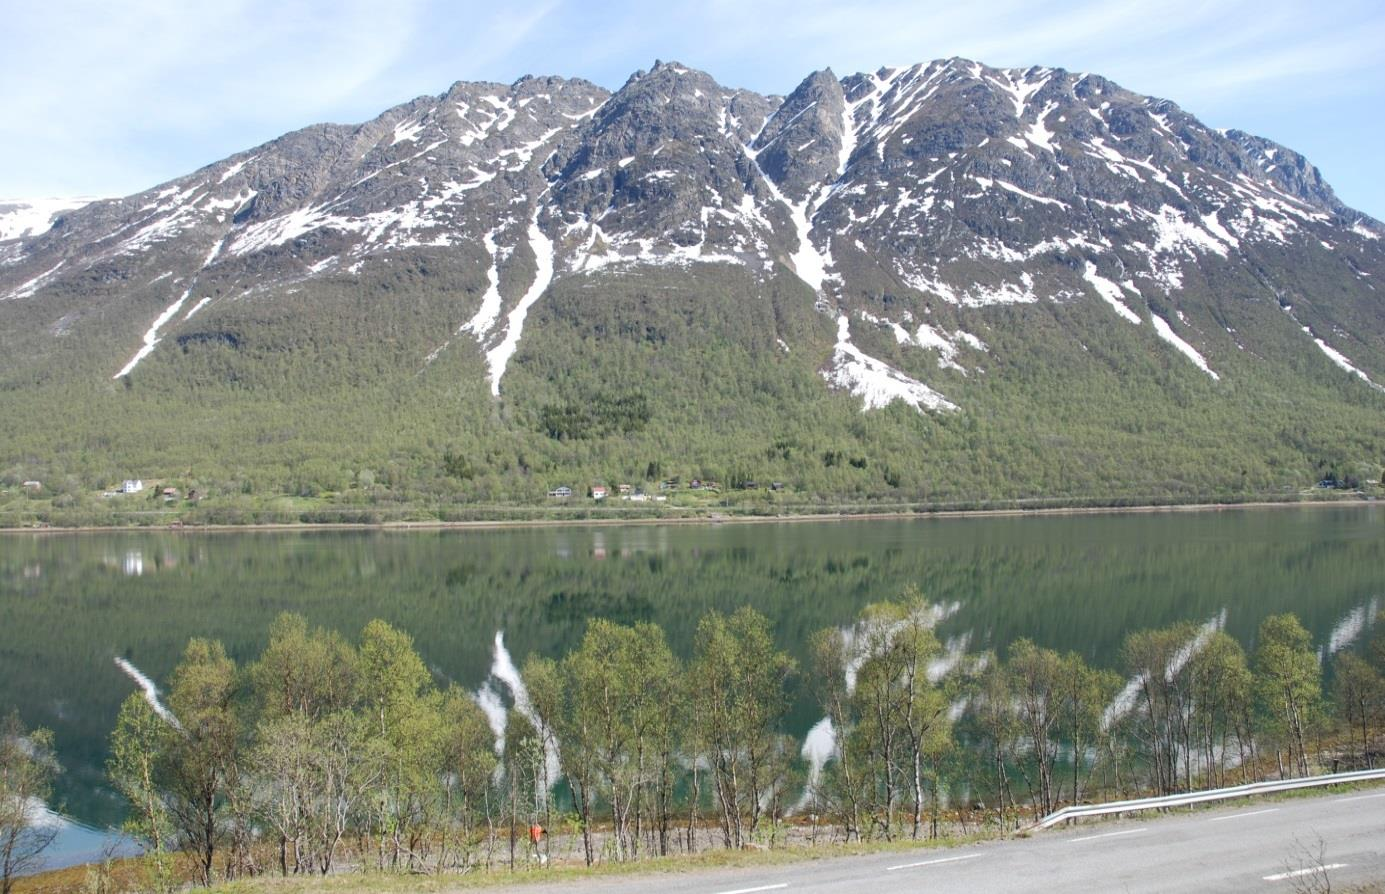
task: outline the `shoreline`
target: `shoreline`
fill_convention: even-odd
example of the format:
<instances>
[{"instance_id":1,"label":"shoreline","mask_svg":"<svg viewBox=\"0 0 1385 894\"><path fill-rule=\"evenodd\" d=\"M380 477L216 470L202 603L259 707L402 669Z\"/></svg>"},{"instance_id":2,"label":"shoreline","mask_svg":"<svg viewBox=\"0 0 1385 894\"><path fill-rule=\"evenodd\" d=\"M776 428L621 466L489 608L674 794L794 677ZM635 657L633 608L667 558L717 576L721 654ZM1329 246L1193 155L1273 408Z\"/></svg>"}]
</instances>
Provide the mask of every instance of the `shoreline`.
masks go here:
<instances>
[{"instance_id":1,"label":"shoreline","mask_svg":"<svg viewBox=\"0 0 1385 894\"><path fill-rule=\"evenodd\" d=\"M979 518L1000 518L1189 513L1319 507L1370 507L1378 504L1375 499L1322 499L1312 500L1252 501L1228 503L1199 503L980 509L894 510L875 512L853 512L845 511L771 515L701 513L693 515L661 517L439 521L391 521L375 523L347 522L270 522L239 524L88 525L67 527L0 527L0 536L21 534L46 535L155 532L181 534L250 532L323 531L363 531L400 532L462 530L476 531L578 527L602 527L784 524L869 521L940 520Z\"/></svg>"}]
</instances>

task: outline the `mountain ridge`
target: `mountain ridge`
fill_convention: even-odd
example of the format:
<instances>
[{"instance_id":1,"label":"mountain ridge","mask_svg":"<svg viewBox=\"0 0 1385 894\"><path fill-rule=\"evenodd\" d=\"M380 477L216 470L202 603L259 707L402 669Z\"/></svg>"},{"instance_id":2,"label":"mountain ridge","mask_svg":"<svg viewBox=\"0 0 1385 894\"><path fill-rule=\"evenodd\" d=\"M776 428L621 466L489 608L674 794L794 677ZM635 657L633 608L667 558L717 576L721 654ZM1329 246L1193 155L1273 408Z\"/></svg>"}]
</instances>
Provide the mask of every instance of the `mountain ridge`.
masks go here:
<instances>
[{"instance_id":1,"label":"mountain ridge","mask_svg":"<svg viewBox=\"0 0 1385 894\"><path fill-rule=\"evenodd\" d=\"M310 125L139 194L64 212L45 234L0 242L1 387L11 396L52 381L90 401L111 387L116 402L213 392L220 406L273 430L271 407L306 405L338 387L407 390L426 443L402 462L425 479L446 442L470 445L492 493L518 498L554 475L588 474L628 448L655 458L619 461L622 476L663 463L793 467L771 447L785 438L750 424L771 394L795 406L795 440L815 440L809 421L830 405L836 431L821 441L857 441L867 477L815 468L823 493L924 494L949 474L910 458L917 480L877 468L918 449L950 415L1005 414L1009 454L1033 458L1039 442L1022 445L1015 400L1041 378L1072 376L1072 388L1129 389L1177 419L1184 390L1228 431L1245 428L1298 463L1296 482L1315 464L1377 463L1360 431L1347 455L1307 421L1324 402L1372 406L1385 380L1385 315L1372 281L1382 268L1381 224L1345 206L1302 154L1239 130L1213 131L1170 101L1136 95L1099 76L1049 68L997 69L957 58L840 77L816 71L783 98L723 87L707 74L670 61L636 73L615 93L579 79L526 76L509 85L463 82L395 106L362 125ZM645 427L667 401L736 420L693 457ZM757 395L720 382L689 394L685 378L639 380L647 362L690 373L700 350L739 370L760 369ZM647 417L617 446L606 422L575 422L582 435L548 424L640 393ZM333 449L339 472L398 452L384 431L370 450ZM1083 490L1070 472L1048 470L1025 493ZM1128 464L1117 430L1088 435L1114 468ZM841 399L888 420L854 433ZM74 437L59 466L98 478L91 462L71 459L90 432ZM1255 419L1263 401L1291 393L1269 427ZM14 475L28 466L17 441L0 449ZM284 482L303 461L287 455L271 463ZM942 468L964 462L966 450L954 444ZM388 346L369 343L372 328L390 331ZM1280 478L1262 459L1259 486ZM1204 444L1207 457L1242 448ZM225 447L208 468L226 474ZM1132 484L1102 472L1113 492ZM324 452L300 438L302 458ZM1059 400L1047 382L1039 404ZM1306 423L1307 438L1283 434Z\"/></svg>"}]
</instances>

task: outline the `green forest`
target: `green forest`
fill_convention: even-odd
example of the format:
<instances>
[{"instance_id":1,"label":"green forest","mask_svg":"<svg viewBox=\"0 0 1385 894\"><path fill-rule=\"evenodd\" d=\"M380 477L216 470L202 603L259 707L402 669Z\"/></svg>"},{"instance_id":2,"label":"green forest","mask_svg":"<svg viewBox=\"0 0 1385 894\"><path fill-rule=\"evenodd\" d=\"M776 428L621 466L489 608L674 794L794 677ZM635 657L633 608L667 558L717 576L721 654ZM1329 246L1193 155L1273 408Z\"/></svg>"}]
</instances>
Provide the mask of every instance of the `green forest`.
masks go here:
<instances>
[{"instance_id":1,"label":"green forest","mask_svg":"<svg viewBox=\"0 0 1385 894\"><path fill-rule=\"evenodd\" d=\"M368 267L358 277L310 279L272 301L255 292L213 304L121 381L109 378L124 358L124 320L50 335L50 317L97 301L89 291L58 292L0 337L5 363L0 379L0 522L9 525L444 520L729 512L771 514L844 509L1146 504L1298 498L1330 492L1380 493L1385 397L1322 357L1288 317L1239 279L1189 281L1180 302L1204 333L1222 379L1213 381L1141 327L1116 326L1082 302L999 306L963 313L866 275L852 302L871 314L911 313L946 328L965 327L988 349L962 348L965 370L939 369L933 352L898 346L888 329L854 318L852 335L861 348L934 387L960 407L956 412L920 413L900 403L863 413L859 398L828 389L819 374L832 357L833 327L801 282L782 269L762 281L734 268L703 264L696 277L658 269L559 279L535 307L497 399L491 397L481 350L467 338L450 339L484 285L463 258L422 250L401 263ZM586 499L590 486L628 484L653 495L670 478L684 484L665 504ZM158 485L137 496L102 496L128 477ZM692 479L720 482L715 494L687 490ZM544 496L562 484L575 492L565 504ZM209 294L231 292L234 284L206 284Z\"/></svg>"},{"instance_id":2,"label":"green forest","mask_svg":"<svg viewBox=\"0 0 1385 894\"><path fill-rule=\"evenodd\" d=\"M108 779L127 802L127 830L146 847L131 880L144 891L276 874L541 872L562 865L618 864L698 852L1006 834L1067 804L1178 792L1374 765L1385 718L1385 639L1321 665L1308 633L1292 613L1267 616L1249 653L1224 632L1185 624L1130 633L1121 649L1121 672L1095 669L1082 657L1017 640L1004 651L949 662L933 628L943 612L910 590L896 601L866 605L851 626L820 630L802 663L776 647L768 620L750 607L701 617L689 658L678 658L658 625L592 620L578 644L559 660L532 655L510 680L511 698L439 684L405 633L380 620L368 623L354 642L285 613L258 657L239 665L216 640L192 639L167 682L166 697L136 692L124 701L111 737ZM0 749L1 779L0 804L45 795L51 782L51 733L26 733L11 720L6 741L32 744ZM790 686L798 677L811 689L823 719L803 741L785 732ZM34 833L14 811L0 815L0 838Z\"/></svg>"}]
</instances>

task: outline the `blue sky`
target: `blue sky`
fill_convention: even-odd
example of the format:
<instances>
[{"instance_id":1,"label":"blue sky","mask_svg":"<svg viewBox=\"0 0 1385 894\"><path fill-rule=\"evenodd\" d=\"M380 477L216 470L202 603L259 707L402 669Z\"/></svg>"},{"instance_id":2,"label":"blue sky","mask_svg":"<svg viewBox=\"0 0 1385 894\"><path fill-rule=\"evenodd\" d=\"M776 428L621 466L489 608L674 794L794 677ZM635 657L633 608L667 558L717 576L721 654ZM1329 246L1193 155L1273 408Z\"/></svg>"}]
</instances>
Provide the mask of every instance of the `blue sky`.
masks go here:
<instances>
[{"instance_id":1,"label":"blue sky","mask_svg":"<svg viewBox=\"0 0 1385 894\"><path fill-rule=\"evenodd\" d=\"M854 2L709 0L693 3L616 0L544 0L503 4L451 0L217 0L204 4L157 0L8 0L0 55L0 197L132 193L313 122L358 122L417 95L441 93L454 80L512 81L525 73L583 77L613 89L659 57L705 69L725 85L785 94L812 70L829 66L839 74L957 55L1001 66L1045 65L1101 73L1138 92L1172 99L1213 127L1239 127L1299 149L1318 165L1346 203L1385 219L1385 178L1376 170L1385 135L1385 7L1379 0L1109 0L1105 2L870 0Z\"/></svg>"}]
</instances>

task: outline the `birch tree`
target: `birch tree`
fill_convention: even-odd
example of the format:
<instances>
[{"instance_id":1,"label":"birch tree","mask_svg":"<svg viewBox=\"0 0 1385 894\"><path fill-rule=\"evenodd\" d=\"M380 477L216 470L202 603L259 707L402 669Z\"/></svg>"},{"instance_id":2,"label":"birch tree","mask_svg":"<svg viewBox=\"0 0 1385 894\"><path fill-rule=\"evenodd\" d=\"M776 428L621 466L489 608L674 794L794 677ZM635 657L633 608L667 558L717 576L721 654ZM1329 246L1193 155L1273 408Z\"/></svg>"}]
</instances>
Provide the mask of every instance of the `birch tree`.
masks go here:
<instances>
[{"instance_id":1,"label":"birch tree","mask_svg":"<svg viewBox=\"0 0 1385 894\"><path fill-rule=\"evenodd\" d=\"M107 777L131 808L123 827L145 847L143 862L148 888L161 894L172 889L172 863L167 850L172 836L172 827L162 788L160 769L171 740L177 733L164 719L156 714L141 693L132 693L122 703L111 738Z\"/></svg>"},{"instance_id":2,"label":"birch tree","mask_svg":"<svg viewBox=\"0 0 1385 894\"><path fill-rule=\"evenodd\" d=\"M1307 733L1310 724L1316 720L1321 696L1321 670L1308 633L1293 614L1269 616L1260 624L1254 656L1255 683L1258 700L1271 729L1287 747L1291 766L1300 776L1308 776Z\"/></svg>"},{"instance_id":3,"label":"birch tree","mask_svg":"<svg viewBox=\"0 0 1385 894\"><path fill-rule=\"evenodd\" d=\"M11 894L16 877L41 868L43 852L51 845L57 834L57 826L43 822L45 805L51 795L52 780L57 767L51 732L45 729L25 730L16 713L11 713L0 725L0 894Z\"/></svg>"},{"instance_id":4,"label":"birch tree","mask_svg":"<svg viewBox=\"0 0 1385 894\"><path fill-rule=\"evenodd\" d=\"M710 767L725 847L739 849L755 837L776 776L776 762L783 759L784 748L776 733L788 705L786 684L796 665L792 658L774 646L767 618L747 606L728 617L715 612L703 617L698 626L689 676L695 731L699 749Z\"/></svg>"},{"instance_id":5,"label":"birch tree","mask_svg":"<svg viewBox=\"0 0 1385 894\"><path fill-rule=\"evenodd\" d=\"M1378 731L1382 716L1385 712L1385 682L1378 671L1358 655L1345 652L1335 658L1334 677L1334 699L1339 718L1343 721L1354 742L1359 742L1362 766L1373 767L1373 754L1372 743Z\"/></svg>"},{"instance_id":6,"label":"birch tree","mask_svg":"<svg viewBox=\"0 0 1385 894\"><path fill-rule=\"evenodd\" d=\"M241 730L239 715L234 699L237 692L237 669L220 642L193 638L173 674L168 697L169 708L182 724L182 734L167 737L162 770L169 811L182 842L195 856L195 880L202 885L211 885L214 879L215 853L225 834L221 809L239 773Z\"/></svg>"}]
</instances>

